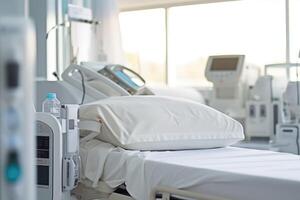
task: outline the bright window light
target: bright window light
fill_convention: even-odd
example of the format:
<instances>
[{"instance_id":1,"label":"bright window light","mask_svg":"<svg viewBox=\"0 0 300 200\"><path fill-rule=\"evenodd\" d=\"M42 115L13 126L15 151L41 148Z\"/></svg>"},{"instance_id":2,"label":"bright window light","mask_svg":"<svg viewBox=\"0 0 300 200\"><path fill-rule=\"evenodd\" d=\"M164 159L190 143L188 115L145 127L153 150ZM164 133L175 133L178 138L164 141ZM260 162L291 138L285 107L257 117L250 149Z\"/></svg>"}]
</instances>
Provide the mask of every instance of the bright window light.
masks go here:
<instances>
[{"instance_id":1,"label":"bright window light","mask_svg":"<svg viewBox=\"0 0 300 200\"><path fill-rule=\"evenodd\" d=\"M169 85L180 86L212 86L206 79L204 73L207 59L209 55L232 54L245 54L248 62L258 65L263 69L264 65L276 63L284 63L286 54L285 0L243 0L241 1L234 1L173 7L166 9L155 9L125 12L121 13L120 17L123 45L127 58L129 67L130 67L142 75L150 85L155 85L168 83ZM300 13L298 8L300 8L300 0L290 0L291 18L291 62L299 62L298 55L300 48ZM166 39L168 42L168 56L166 53ZM166 34L166 25L168 24L168 34ZM166 23L166 11L167 13L168 23Z\"/></svg>"},{"instance_id":2,"label":"bright window light","mask_svg":"<svg viewBox=\"0 0 300 200\"><path fill-rule=\"evenodd\" d=\"M165 35L166 31L165 22L165 9L153 9L147 10L128 12L120 13L120 20L122 36L123 46L126 54L128 65L130 68L141 74L150 85L161 85L165 84L166 78L166 68L165 64L166 54L166 42Z\"/></svg>"},{"instance_id":3,"label":"bright window light","mask_svg":"<svg viewBox=\"0 0 300 200\"><path fill-rule=\"evenodd\" d=\"M291 49L290 54L291 62L294 63L299 63L300 61L299 57L300 45L300 9L300 1L298 0L290 0L290 51ZM293 81L299 81L300 79L300 67L298 64L298 67L292 67L290 70L290 80Z\"/></svg>"},{"instance_id":4,"label":"bright window light","mask_svg":"<svg viewBox=\"0 0 300 200\"><path fill-rule=\"evenodd\" d=\"M169 14L169 50L170 54L169 59L169 67L171 74L171 85L211 85L205 78L204 74L206 62L209 55L235 54L245 54L248 62L262 66L266 64L281 62L285 62L285 27L284 0L245 0L239 1L205 4L170 8Z\"/></svg>"},{"instance_id":5,"label":"bright window light","mask_svg":"<svg viewBox=\"0 0 300 200\"><path fill-rule=\"evenodd\" d=\"M291 48L291 62L300 62L299 56L300 46L300 0L290 0L290 32L291 44L290 42Z\"/></svg>"}]
</instances>

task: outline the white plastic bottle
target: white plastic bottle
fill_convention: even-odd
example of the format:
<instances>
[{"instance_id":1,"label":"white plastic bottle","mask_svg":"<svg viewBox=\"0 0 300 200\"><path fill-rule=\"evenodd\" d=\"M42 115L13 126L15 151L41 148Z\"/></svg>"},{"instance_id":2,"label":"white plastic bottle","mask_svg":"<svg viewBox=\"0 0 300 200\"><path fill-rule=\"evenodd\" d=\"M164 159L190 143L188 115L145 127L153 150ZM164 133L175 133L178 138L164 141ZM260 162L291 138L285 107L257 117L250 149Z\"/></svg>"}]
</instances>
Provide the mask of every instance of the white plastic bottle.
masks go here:
<instances>
[{"instance_id":1,"label":"white plastic bottle","mask_svg":"<svg viewBox=\"0 0 300 200\"><path fill-rule=\"evenodd\" d=\"M54 116L59 119L60 118L60 114L61 106L60 102L56 97L56 93L48 93L47 98L47 99L43 101L42 107L42 111L48 113L52 114Z\"/></svg>"}]
</instances>

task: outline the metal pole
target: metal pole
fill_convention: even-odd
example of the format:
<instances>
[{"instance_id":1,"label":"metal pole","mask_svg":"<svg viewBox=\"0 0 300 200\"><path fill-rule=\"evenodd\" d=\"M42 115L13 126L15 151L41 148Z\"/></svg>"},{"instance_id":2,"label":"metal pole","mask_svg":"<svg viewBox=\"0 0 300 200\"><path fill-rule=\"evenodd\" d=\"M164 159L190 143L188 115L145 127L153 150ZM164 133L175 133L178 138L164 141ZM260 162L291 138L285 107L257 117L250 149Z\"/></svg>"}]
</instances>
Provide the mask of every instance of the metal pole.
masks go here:
<instances>
[{"instance_id":1,"label":"metal pole","mask_svg":"<svg viewBox=\"0 0 300 200\"><path fill-rule=\"evenodd\" d=\"M165 57L166 61L165 59L166 74L166 78L165 76L166 80L165 81L167 85L170 83L170 79L169 79L170 74L168 73L170 73L169 64L169 50L168 48L169 44L168 37L169 33L168 16L168 12L169 8L165 8L165 41L166 39L165 43L166 47L164 48L166 49L165 53L166 55Z\"/></svg>"},{"instance_id":2,"label":"metal pole","mask_svg":"<svg viewBox=\"0 0 300 200\"><path fill-rule=\"evenodd\" d=\"M290 64L290 17L289 0L286 0L285 2L285 6L286 22L286 63ZM290 78L290 74L289 67L286 68L287 77L288 81Z\"/></svg>"}]
</instances>

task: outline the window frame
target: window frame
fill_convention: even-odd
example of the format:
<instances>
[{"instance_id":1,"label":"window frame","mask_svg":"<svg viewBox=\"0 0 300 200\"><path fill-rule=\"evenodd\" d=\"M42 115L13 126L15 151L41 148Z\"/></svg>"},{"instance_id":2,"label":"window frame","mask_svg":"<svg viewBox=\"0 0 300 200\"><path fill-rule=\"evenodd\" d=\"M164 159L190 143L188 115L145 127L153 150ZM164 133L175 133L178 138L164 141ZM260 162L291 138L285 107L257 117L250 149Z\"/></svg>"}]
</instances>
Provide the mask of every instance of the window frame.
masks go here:
<instances>
[{"instance_id":1,"label":"window frame","mask_svg":"<svg viewBox=\"0 0 300 200\"><path fill-rule=\"evenodd\" d=\"M136 3L131 0L127 0L127 2L123 4L121 2L120 5L120 12L134 11L141 10L154 9L159 8L163 8L167 9L173 7L181 6L194 5L204 4L217 3L233 1L243 1L241 0L170 0L166 2L161 1L147 0L142 0L144 1L137 0ZM125 0L121 0L123 1Z\"/></svg>"}]
</instances>

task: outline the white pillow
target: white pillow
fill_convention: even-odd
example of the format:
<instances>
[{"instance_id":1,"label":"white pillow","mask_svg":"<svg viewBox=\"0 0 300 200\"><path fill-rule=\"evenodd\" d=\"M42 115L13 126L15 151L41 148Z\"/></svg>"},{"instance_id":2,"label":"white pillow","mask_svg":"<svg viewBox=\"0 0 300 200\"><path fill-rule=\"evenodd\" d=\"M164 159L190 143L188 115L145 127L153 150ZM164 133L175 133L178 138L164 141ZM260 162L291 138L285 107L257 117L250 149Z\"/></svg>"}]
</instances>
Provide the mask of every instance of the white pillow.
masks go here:
<instances>
[{"instance_id":1,"label":"white pillow","mask_svg":"<svg viewBox=\"0 0 300 200\"><path fill-rule=\"evenodd\" d=\"M126 149L141 150L170 150L211 148L222 147L233 144L244 139L243 128L240 123L222 113L202 104L193 101L171 97L147 96L126 96L121 97L114 97L106 99L86 105L81 106L80 111L80 120L88 120L97 121L103 125L97 138L101 140Z\"/></svg>"}]
</instances>

